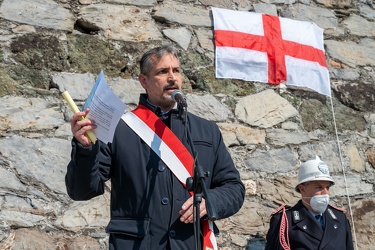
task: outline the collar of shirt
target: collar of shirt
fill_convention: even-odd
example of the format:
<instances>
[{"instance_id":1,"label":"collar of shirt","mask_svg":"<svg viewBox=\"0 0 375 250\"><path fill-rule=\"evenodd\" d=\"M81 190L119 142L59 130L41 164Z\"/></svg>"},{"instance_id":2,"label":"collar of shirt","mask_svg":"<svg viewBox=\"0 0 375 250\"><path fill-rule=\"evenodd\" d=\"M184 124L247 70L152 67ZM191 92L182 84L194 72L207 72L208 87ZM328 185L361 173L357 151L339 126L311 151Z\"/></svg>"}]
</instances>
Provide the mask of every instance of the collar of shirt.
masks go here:
<instances>
[{"instance_id":1,"label":"collar of shirt","mask_svg":"<svg viewBox=\"0 0 375 250\"><path fill-rule=\"evenodd\" d=\"M322 215L324 214L320 213L317 214L309 210L310 214L314 217L317 215L324 216Z\"/></svg>"},{"instance_id":2,"label":"collar of shirt","mask_svg":"<svg viewBox=\"0 0 375 250\"><path fill-rule=\"evenodd\" d=\"M169 119L168 118L172 110L177 110L177 102L176 102L174 107L170 110L165 112L161 110L161 108L157 106L156 106L149 101L149 99L147 99L147 102L153 107L154 107L157 112L155 113L163 120Z\"/></svg>"}]
</instances>

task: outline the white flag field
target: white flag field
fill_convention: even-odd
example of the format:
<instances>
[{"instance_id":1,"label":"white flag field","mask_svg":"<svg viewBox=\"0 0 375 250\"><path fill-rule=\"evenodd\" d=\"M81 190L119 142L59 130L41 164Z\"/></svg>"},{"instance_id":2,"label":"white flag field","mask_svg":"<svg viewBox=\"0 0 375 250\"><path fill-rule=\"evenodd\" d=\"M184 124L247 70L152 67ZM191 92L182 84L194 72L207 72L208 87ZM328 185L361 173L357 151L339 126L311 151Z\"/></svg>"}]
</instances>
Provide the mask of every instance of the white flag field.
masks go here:
<instances>
[{"instance_id":1,"label":"white flag field","mask_svg":"<svg viewBox=\"0 0 375 250\"><path fill-rule=\"evenodd\" d=\"M282 83L286 85L307 88L315 91L321 94L331 97L331 93L329 73L324 49L323 30L312 22L300 21L265 14L241 11L236 11L218 8L212 8L214 23L215 42L216 78L230 78L261 82L273 84L278 84Z\"/></svg>"}]
</instances>

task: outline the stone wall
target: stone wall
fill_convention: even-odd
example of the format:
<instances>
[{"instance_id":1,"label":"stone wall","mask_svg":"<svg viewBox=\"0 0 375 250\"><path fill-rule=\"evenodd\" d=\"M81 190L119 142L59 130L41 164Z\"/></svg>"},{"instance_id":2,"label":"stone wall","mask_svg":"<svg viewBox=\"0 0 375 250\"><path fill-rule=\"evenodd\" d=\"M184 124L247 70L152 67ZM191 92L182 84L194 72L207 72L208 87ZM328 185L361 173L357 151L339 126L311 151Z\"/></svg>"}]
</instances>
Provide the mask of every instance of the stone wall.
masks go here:
<instances>
[{"instance_id":1,"label":"stone wall","mask_svg":"<svg viewBox=\"0 0 375 250\"><path fill-rule=\"evenodd\" d=\"M137 81L138 61L143 52L157 45L171 43L180 50L184 81L184 92L187 96L189 111L216 122L220 126L227 145L246 185L246 198L243 208L233 217L216 222L222 234L217 238L220 249L263 249L271 212L281 204L294 204L300 197L293 191L299 164L317 154L330 165L336 184L332 189L332 202L345 209L350 220L358 249L375 249L375 198L374 194L375 174L375 114L374 110L375 88L375 9L371 0L270 0L264 1L234 0L0 0L0 232L0 249L107 249L106 225L108 221L109 183L105 195L86 202L73 202L66 194L64 177L70 154L71 136L69 118L72 114L60 93L67 89L79 105L83 103L101 69L105 72L107 81L116 94L131 108L135 106L142 88ZM331 80L332 99L307 90L283 88L262 83L248 82L232 79L215 79L215 72L211 6L243 11L259 12L293 19L313 22L324 29L325 45Z\"/></svg>"}]
</instances>

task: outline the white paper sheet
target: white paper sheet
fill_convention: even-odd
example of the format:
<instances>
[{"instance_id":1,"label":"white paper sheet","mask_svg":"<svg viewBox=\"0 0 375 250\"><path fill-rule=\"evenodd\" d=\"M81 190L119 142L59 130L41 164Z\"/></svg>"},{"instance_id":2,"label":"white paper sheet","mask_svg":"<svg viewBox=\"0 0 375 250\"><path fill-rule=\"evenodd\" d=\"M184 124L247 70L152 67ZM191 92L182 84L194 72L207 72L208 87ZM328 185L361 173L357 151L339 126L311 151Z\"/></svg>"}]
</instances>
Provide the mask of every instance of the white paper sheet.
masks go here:
<instances>
[{"instance_id":1,"label":"white paper sheet","mask_svg":"<svg viewBox=\"0 0 375 250\"><path fill-rule=\"evenodd\" d=\"M112 90L108 85L105 80L103 71L101 71L91 92L83 107L83 111L84 110L89 107L90 111L86 117L87 118L93 120L97 126L97 128L93 130L94 133L98 139L105 143L112 142L115 130L118 123L126 108L126 104L122 102L120 98L116 96Z\"/></svg>"}]
</instances>

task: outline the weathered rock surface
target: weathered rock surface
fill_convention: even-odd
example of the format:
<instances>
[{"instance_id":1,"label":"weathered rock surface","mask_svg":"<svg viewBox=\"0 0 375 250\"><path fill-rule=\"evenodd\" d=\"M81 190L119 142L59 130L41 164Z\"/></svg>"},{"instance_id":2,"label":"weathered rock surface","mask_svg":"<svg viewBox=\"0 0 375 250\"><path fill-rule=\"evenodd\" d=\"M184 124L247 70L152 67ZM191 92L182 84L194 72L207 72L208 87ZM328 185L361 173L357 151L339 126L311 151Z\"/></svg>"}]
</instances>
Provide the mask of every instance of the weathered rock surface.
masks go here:
<instances>
[{"instance_id":1,"label":"weathered rock surface","mask_svg":"<svg viewBox=\"0 0 375 250\"><path fill-rule=\"evenodd\" d=\"M358 249L375 249L375 198L374 194L375 176L375 5L370 1L330 0L309 1L279 0L261 1L239 0L78 0L0 0L0 245L1 249L107 249L108 235L104 232L109 219L110 182L104 195L88 201L74 202L66 194L64 178L70 155L70 123L71 111L60 94L67 89L78 105L82 105L91 89L100 70L104 71L109 85L130 109L134 108L143 89L137 80L139 59L143 52L157 45L171 43L179 49L184 83L183 90L187 98L189 111L217 123L223 134L224 140L239 170L246 189L245 205L237 214L216 222L221 232L217 239L220 249L263 249L271 212L284 203L292 205L300 198L294 190L297 181L298 165L317 154L329 164L331 173L336 183L331 190L332 203L345 208L352 227ZM324 30L327 61L331 79L332 99L312 92L232 79L216 79L215 74L215 51L211 7L260 12L298 20L314 22Z\"/></svg>"}]
</instances>

